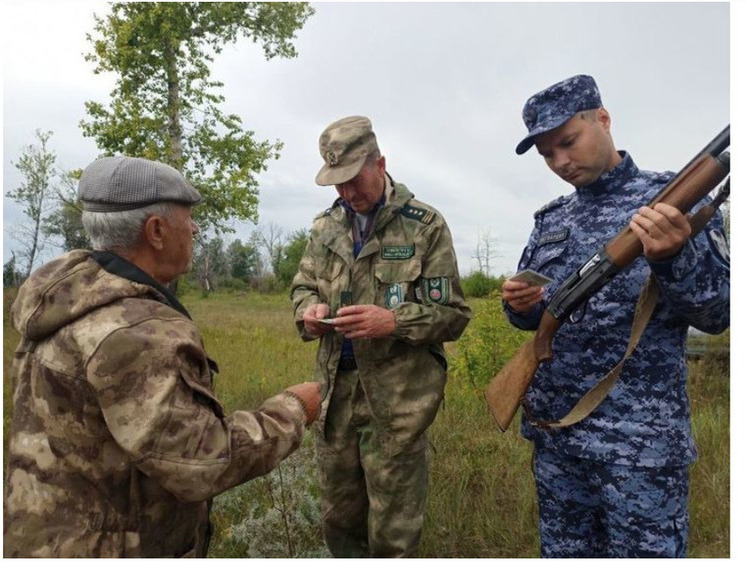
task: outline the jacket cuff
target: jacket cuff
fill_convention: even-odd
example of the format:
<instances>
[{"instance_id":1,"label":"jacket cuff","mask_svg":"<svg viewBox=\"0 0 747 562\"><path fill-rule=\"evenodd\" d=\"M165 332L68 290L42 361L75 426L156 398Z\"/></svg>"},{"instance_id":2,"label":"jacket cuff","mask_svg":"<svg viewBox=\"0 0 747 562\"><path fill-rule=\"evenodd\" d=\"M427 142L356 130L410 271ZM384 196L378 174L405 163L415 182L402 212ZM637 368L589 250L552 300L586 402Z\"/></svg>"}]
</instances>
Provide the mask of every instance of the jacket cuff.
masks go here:
<instances>
[{"instance_id":1,"label":"jacket cuff","mask_svg":"<svg viewBox=\"0 0 747 562\"><path fill-rule=\"evenodd\" d=\"M523 330L532 330L536 329L539 323L544 307L544 303L539 303L526 313L520 313L516 311L503 299L502 306L504 311L510 323L516 327Z\"/></svg>"},{"instance_id":2,"label":"jacket cuff","mask_svg":"<svg viewBox=\"0 0 747 562\"><path fill-rule=\"evenodd\" d=\"M670 280L677 282L682 280L696 268L698 259L697 253L694 245L692 241L688 239L678 253L670 258L660 261L649 261L650 268L656 277L664 281Z\"/></svg>"},{"instance_id":3,"label":"jacket cuff","mask_svg":"<svg viewBox=\"0 0 747 562\"><path fill-rule=\"evenodd\" d=\"M298 425L302 428L306 426L306 405L300 397L288 391L285 391L268 399L261 405L261 410L268 412L274 410L281 410L287 412Z\"/></svg>"}]
</instances>

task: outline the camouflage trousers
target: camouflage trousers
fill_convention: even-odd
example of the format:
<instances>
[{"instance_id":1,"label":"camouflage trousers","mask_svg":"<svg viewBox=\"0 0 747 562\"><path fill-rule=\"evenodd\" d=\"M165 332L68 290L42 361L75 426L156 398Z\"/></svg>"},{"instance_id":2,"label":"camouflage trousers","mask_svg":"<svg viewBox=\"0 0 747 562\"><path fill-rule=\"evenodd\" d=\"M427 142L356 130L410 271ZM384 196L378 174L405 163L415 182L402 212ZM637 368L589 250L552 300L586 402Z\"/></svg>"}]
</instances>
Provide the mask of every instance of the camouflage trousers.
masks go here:
<instances>
[{"instance_id":1,"label":"camouflage trousers","mask_svg":"<svg viewBox=\"0 0 747 562\"><path fill-rule=\"evenodd\" d=\"M543 557L645 558L658 557L686 557L689 518L688 513L688 496L689 478L687 466L650 468L600 463L574 457L569 457L546 450L535 450L533 466L537 488L540 520L541 553Z\"/></svg>"},{"instance_id":2,"label":"camouflage trousers","mask_svg":"<svg viewBox=\"0 0 747 562\"><path fill-rule=\"evenodd\" d=\"M338 371L327 415L324 433L316 432L316 448L322 496L323 531L326 544L335 557L412 557L417 555L424 518L427 484L427 442L424 433L413 444L406 447L394 447L384 429L380 428L372 417L356 371Z\"/></svg>"}]
</instances>

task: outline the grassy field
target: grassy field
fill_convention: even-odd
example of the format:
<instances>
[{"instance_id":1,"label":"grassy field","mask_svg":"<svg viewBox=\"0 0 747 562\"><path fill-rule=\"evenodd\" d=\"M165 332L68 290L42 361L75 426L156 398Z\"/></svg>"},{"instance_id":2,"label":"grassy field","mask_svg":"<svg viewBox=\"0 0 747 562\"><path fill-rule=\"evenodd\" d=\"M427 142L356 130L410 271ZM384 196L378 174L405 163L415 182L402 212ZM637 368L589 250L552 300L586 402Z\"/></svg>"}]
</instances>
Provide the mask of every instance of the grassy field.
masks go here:
<instances>
[{"instance_id":1,"label":"grassy field","mask_svg":"<svg viewBox=\"0 0 747 562\"><path fill-rule=\"evenodd\" d=\"M494 301L478 300L470 302L476 314L460 343L447 346L452 366L444 407L430 431L430 481L428 511L421 550L423 557L537 557L539 552L535 495L530 468L531 447L518 436L516 421L505 435L497 430L482 399L482 381L488 373L485 366L503 361L523 336L505 326ZM221 372L217 379L217 392L228 410L258 407L264 398L312 375L316 343L302 344L292 324L290 302L285 295L225 294L203 298L196 294L181 298L200 327L209 353L220 363ZM319 530L319 492L315 474L313 444L308 435L301 450L282 463L280 469L219 496L214 503L215 534L209 555L216 557L329 557ZM729 557L729 375L702 363L691 365L689 383L695 436L700 456L691 471L691 527L689 557ZM4 446L11 407L9 368L18 335L9 327L7 313L11 295L4 295Z\"/></svg>"}]
</instances>

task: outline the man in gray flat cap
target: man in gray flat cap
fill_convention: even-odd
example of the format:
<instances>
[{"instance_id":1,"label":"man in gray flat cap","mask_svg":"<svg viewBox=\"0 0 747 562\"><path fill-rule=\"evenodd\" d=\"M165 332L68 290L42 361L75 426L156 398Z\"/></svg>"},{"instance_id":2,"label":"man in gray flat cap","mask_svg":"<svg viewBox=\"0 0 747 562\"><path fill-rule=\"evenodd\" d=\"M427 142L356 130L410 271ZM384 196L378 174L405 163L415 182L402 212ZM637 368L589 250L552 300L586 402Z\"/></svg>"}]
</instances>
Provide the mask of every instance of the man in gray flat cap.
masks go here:
<instances>
[{"instance_id":1,"label":"man in gray flat cap","mask_svg":"<svg viewBox=\"0 0 747 562\"><path fill-rule=\"evenodd\" d=\"M424 519L427 482L426 431L436 414L443 397L447 365L442 342L457 340L471 317L460 286L456 259L449 230L440 212L414 198L405 185L395 182L388 173L368 117L352 116L331 123L320 136L319 147L324 163L315 180L319 186L334 185L339 196L330 208L315 217L309 241L291 288L297 327L304 341L319 339L316 376L325 385L325 396L315 433L322 497L324 539L334 557L389 557L416 556Z\"/></svg>"},{"instance_id":2,"label":"man in gray flat cap","mask_svg":"<svg viewBox=\"0 0 747 562\"><path fill-rule=\"evenodd\" d=\"M200 195L175 169L157 162L120 156L99 159L83 170L78 193L84 205L83 222L95 251L75 250L38 268L21 287L12 308L12 320L22 337L13 364L14 395L4 499L4 556L9 557L156 557L205 556L208 548L210 498L225 490L269 471L299 446L304 430L318 415L320 396L319 383L300 383L265 401L259 410L225 413L212 388L217 365L206 355L197 327L166 284L189 268L196 225L191 218L192 206L200 201Z\"/></svg>"},{"instance_id":3,"label":"man in gray flat cap","mask_svg":"<svg viewBox=\"0 0 747 562\"><path fill-rule=\"evenodd\" d=\"M535 225L517 268L533 269L555 280L543 289L515 280L503 284L503 306L509 321L520 329L535 330L547 303L563 281L575 273L600 246L629 224L643 245L644 254L571 315L553 340L554 359L541 364L526 394L521 433L534 443L533 471L537 485L542 555L548 557L685 557L688 533L688 465L696 459L686 389L685 342L689 325L713 334L729 327L729 261L720 213L696 236L690 238L691 228L685 216L672 206L660 203L651 208L646 205L675 174L639 170L628 153L616 150L610 131L611 119L592 76L578 75L559 82L529 98L522 114L528 133L515 150L521 155L534 145L551 171L575 187L574 192L554 200L535 213ZM537 420L558 420L623 357L629 340L638 296L649 275L659 287L659 300L648 326L611 392L582 422L551 430Z\"/></svg>"}]
</instances>

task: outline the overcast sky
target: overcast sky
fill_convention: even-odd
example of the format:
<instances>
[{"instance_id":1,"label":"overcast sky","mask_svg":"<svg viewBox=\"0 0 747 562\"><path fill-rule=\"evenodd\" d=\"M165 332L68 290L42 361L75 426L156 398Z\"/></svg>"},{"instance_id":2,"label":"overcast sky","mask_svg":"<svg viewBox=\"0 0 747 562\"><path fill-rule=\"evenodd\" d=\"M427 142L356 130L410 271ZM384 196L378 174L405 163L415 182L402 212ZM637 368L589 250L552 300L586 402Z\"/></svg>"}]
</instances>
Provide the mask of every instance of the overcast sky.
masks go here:
<instances>
[{"instance_id":1,"label":"overcast sky","mask_svg":"<svg viewBox=\"0 0 747 562\"><path fill-rule=\"evenodd\" d=\"M523 104L532 93L575 73L594 75L613 120L613 135L619 149L627 149L642 169L678 169L729 122L729 5L724 3L321 3L297 38L297 59L265 61L258 46L242 41L226 49L215 61L214 76L225 83L226 111L238 113L259 139L280 140L285 144L281 157L260 176L260 222L278 224L286 232L309 227L313 216L334 201L334 188L315 186L313 179L322 162L317 150L318 135L328 123L346 115L359 114L370 116L390 173L424 201L437 207L447 219L453 234L462 273L478 268L473 256L481 232L495 239L494 275L513 270L533 224L532 213L548 201L573 189L551 174L534 150L520 157L513 150L525 132L520 116ZM20 178L12 164L38 128L55 131L49 146L57 152L60 167L82 168L99 155L93 140L82 137L78 124L84 117L84 100L106 101L115 77L95 75L81 54L89 49L84 35L92 29L94 11L103 16L109 9L104 2L40 1L4 2L3 190L17 187ZM5 230L22 216L12 202L4 201ZM4 235L4 262L15 242ZM237 223L238 236L245 237L252 225Z\"/></svg>"},{"instance_id":2,"label":"overcast sky","mask_svg":"<svg viewBox=\"0 0 747 562\"><path fill-rule=\"evenodd\" d=\"M734 95L742 83L744 63L730 62L730 27L740 32L731 39L734 52L742 45L747 11L740 3L634 3L322 3L298 35L298 59L265 61L258 47L242 42L226 49L214 64L215 78L224 81L225 111L237 113L258 138L284 141L282 156L260 178L260 222L280 225L286 232L309 227L313 216L334 201L335 189L315 186L313 179L322 162L317 151L318 135L329 122L354 113L370 116L391 175L442 212L452 229L462 274L478 267L473 256L480 233L489 233L497 242L493 274L513 271L533 224L532 211L572 188L551 174L534 150L518 157L513 150L525 133L520 116L523 104L531 94L573 74L586 73L595 77L612 118L612 132L618 148L628 150L641 169L678 170L730 121L730 63L732 67L734 109L747 97ZM55 131L49 145L58 155L58 165L68 169L84 167L99 155L93 140L83 138L79 126L86 100L105 102L115 79L111 76L95 76L81 54L89 49L84 36L93 28L93 13L106 14L109 6L102 2L6 0L1 3L3 63L3 191L17 187L19 179L14 165L22 146L32 142L35 128ZM4 232L23 215L4 199ZM732 224L732 240L745 240L738 219ZM732 418L735 427L745 426L747 416L736 409ZM3 261L9 259L13 241L4 233ZM732 553L741 548L743 534L733 533ZM732 198L738 210L743 197L737 182ZM732 494L744 498L743 486L735 478ZM741 311L741 291L734 292L734 308ZM251 225L236 225L241 238L251 230Z\"/></svg>"}]
</instances>

